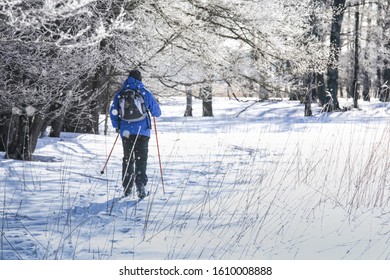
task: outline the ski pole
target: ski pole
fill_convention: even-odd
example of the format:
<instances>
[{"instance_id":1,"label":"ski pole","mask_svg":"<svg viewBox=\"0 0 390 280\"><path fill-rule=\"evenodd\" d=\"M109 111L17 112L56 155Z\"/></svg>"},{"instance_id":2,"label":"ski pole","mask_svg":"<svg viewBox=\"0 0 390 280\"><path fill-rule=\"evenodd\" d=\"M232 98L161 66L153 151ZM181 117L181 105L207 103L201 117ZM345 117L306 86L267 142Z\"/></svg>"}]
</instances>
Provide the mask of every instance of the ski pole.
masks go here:
<instances>
[{"instance_id":1,"label":"ski pole","mask_svg":"<svg viewBox=\"0 0 390 280\"><path fill-rule=\"evenodd\" d=\"M105 164L100 173L103 174L104 174L104 169L105 169L110 158L114 148L119 137L119 134L121 133L118 133L112 148L106 161Z\"/></svg>"},{"instance_id":2,"label":"ski pole","mask_svg":"<svg viewBox=\"0 0 390 280\"><path fill-rule=\"evenodd\" d=\"M156 137L156 141L158 154L160 170L161 178L162 182L162 186L163 194L165 195L164 183L163 174L161 159L159 145L158 140L157 127L156 123L156 119L153 115L154 125L155 133Z\"/></svg>"}]
</instances>

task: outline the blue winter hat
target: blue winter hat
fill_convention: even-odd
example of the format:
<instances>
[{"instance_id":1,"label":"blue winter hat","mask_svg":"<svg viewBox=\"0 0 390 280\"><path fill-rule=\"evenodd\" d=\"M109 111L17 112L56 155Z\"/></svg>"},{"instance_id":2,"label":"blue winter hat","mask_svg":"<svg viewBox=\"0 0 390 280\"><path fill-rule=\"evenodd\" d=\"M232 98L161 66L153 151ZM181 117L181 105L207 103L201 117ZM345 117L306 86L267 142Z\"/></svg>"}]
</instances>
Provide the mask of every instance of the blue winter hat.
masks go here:
<instances>
[{"instance_id":1,"label":"blue winter hat","mask_svg":"<svg viewBox=\"0 0 390 280\"><path fill-rule=\"evenodd\" d=\"M128 76L131 77L132 77L140 81L142 81L142 77L140 71L136 69L134 69L130 71Z\"/></svg>"}]
</instances>

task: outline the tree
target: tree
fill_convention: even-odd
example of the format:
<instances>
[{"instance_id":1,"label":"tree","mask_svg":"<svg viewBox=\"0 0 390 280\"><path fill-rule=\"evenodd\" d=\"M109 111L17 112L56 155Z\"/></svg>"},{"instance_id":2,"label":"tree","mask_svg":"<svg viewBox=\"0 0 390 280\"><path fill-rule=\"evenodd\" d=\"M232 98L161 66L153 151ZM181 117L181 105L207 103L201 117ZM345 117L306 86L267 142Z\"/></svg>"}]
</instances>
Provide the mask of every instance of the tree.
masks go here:
<instances>
[{"instance_id":1,"label":"tree","mask_svg":"<svg viewBox=\"0 0 390 280\"><path fill-rule=\"evenodd\" d=\"M189 0L178 3L174 1L169 5L159 5L159 14L165 20L158 34L170 47L163 46L164 50L159 53L161 60L171 61L168 68L159 63L155 68L159 81L173 89L180 90L180 85L192 85L210 82L212 83L223 82L233 91L239 91L247 93L251 90L272 92L279 94L280 89L288 86L290 77L296 74L301 75L314 65L323 68L326 61L323 57L327 49L314 38L310 38L303 44L300 39L309 30L307 8L310 1L304 1L298 4L293 1L261 1L261 3L252 1L206 1ZM176 58L168 60L168 56Z\"/></svg>"},{"instance_id":2,"label":"tree","mask_svg":"<svg viewBox=\"0 0 390 280\"><path fill-rule=\"evenodd\" d=\"M326 17L328 10L325 0L313 0L311 4L311 9L312 9L309 20L311 27L311 31L310 36L313 36L317 41L320 45L326 46L325 40L327 32L326 31ZM312 73L309 73L308 81L311 81L312 84L309 84L309 93L310 93L317 98L320 106L324 106L326 103L325 73L326 69L325 66L325 62L319 64L315 63L312 66ZM323 57L326 57L325 52Z\"/></svg>"},{"instance_id":3,"label":"tree","mask_svg":"<svg viewBox=\"0 0 390 280\"><path fill-rule=\"evenodd\" d=\"M330 111L340 109L338 98L338 94L339 72L338 67L341 48L341 30L344 13L345 4L345 0L333 0L332 7L332 19L330 37L330 55L328 63L328 68L327 72L328 76L327 84L327 88L332 97L332 104L328 107Z\"/></svg>"},{"instance_id":4,"label":"tree","mask_svg":"<svg viewBox=\"0 0 390 280\"><path fill-rule=\"evenodd\" d=\"M381 67L377 69L378 77L379 82L380 80L379 97L381 101L390 102L390 92L389 88L390 82L390 63L389 59L390 53L390 36L388 32L390 25L390 20L388 16L390 11L390 0L382 0L378 6L378 18L377 23L381 29L379 31L381 36L379 37L378 48L378 65Z\"/></svg>"},{"instance_id":5,"label":"tree","mask_svg":"<svg viewBox=\"0 0 390 280\"><path fill-rule=\"evenodd\" d=\"M193 116L192 111L193 111L192 102L192 91L191 87L187 87L186 90L186 109L184 115L186 117L191 117Z\"/></svg>"},{"instance_id":6,"label":"tree","mask_svg":"<svg viewBox=\"0 0 390 280\"><path fill-rule=\"evenodd\" d=\"M99 20L93 21L93 12L91 8L94 1L89 0L79 1L36 1L7 1L0 4L0 27L1 43L0 63L1 81L0 88L1 94L0 101L2 105L0 113L2 121L0 125L1 137L1 149L5 151L7 157L27 160L31 160L36 143L44 124L60 115L63 115L68 106L81 98L78 94L84 81L88 80L101 59L99 51L99 45L103 37L107 36L106 31ZM112 26L118 24L117 19L112 19Z\"/></svg>"},{"instance_id":7,"label":"tree","mask_svg":"<svg viewBox=\"0 0 390 280\"><path fill-rule=\"evenodd\" d=\"M358 108L358 100L359 96L358 91L358 83L359 63L359 19L360 15L358 11L355 14L355 20L354 49L354 73L352 87L353 104L354 108Z\"/></svg>"}]
</instances>

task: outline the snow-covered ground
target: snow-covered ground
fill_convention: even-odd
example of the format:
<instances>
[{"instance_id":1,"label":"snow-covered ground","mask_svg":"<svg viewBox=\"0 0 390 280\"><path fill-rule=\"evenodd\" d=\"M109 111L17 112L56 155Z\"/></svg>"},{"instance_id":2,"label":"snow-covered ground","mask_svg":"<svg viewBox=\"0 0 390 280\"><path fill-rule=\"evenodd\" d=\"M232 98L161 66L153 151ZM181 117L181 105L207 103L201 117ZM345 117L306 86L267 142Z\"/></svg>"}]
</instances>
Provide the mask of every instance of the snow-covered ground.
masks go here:
<instances>
[{"instance_id":1,"label":"snow-covered ground","mask_svg":"<svg viewBox=\"0 0 390 280\"><path fill-rule=\"evenodd\" d=\"M163 116L157 119L158 133L165 184L165 195L162 188L155 134L150 140L148 173L150 196L135 206L135 197L119 200L122 190L120 186L122 147L118 141L104 175L99 174L117 135L111 130L109 136L63 133L60 138L45 137L39 140L34 162L26 162L3 159L4 152L0 154L0 190L1 238L0 259L187 259L252 259L336 259L390 259L390 104L373 101L369 103L360 101L361 110L324 114L313 104L314 116L304 118L303 105L293 101L277 101L252 104L221 98L214 98L214 118L201 118L201 102L194 100L194 118L184 118L185 98L162 99Z\"/></svg>"}]
</instances>

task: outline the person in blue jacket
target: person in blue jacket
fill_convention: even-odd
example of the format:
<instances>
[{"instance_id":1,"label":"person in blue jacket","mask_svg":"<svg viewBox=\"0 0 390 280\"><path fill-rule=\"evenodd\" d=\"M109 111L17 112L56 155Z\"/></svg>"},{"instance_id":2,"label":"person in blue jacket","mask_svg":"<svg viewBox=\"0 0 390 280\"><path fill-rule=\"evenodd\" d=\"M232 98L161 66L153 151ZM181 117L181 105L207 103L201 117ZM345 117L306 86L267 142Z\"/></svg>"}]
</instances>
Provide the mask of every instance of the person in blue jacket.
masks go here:
<instances>
[{"instance_id":1,"label":"person in blue jacket","mask_svg":"<svg viewBox=\"0 0 390 280\"><path fill-rule=\"evenodd\" d=\"M110 110L110 118L113 126L116 130L121 135L124 155L122 163L122 185L124 189L124 196L130 195L135 182L138 197L142 198L146 196L145 187L148 181L146 172L148 155L148 148L152 125L149 113L143 120L137 121L126 121L121 117L120 100L121 92L126 89L137 90L143 95L145 107L151 115L157 117L161 116L161 110L159 105L152 94L144 86L142 82L141 72L135 69L130 71L128 77L124 82L122 88L115 95Z\"/></svg>"}]
</instances>

